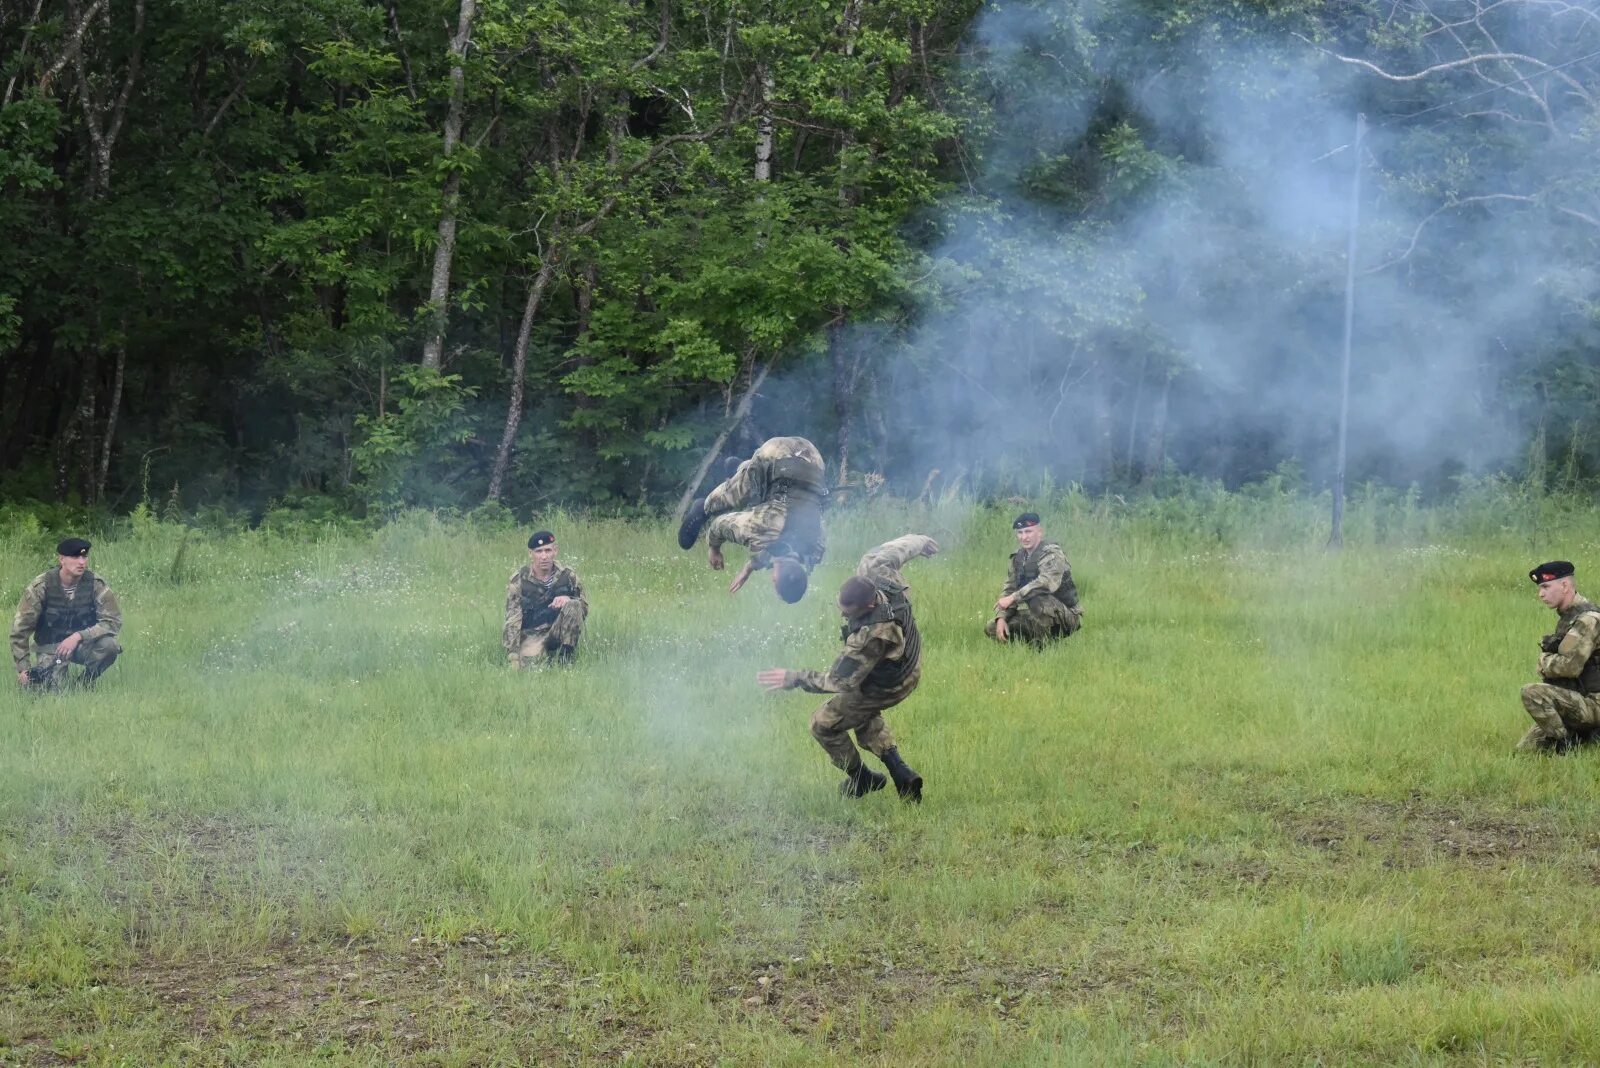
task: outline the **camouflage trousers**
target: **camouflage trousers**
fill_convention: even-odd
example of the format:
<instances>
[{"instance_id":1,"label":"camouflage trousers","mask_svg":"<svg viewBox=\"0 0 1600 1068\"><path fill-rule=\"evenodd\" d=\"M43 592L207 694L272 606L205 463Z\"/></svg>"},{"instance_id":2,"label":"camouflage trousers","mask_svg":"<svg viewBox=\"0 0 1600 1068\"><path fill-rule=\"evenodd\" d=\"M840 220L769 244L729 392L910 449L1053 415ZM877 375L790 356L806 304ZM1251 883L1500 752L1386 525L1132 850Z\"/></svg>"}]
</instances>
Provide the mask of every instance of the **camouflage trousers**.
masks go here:
<instances>
[{"instance_id":1,"label":"camouflage trousers","mask_svg":"<svg viewBox=\"0 0 1600 1068\"><path fill-rule=\"evenodd\" d=\"M759 500L751 477L742 466L740 471L713 489L705 499L706 514L711 518L706 528L709 548L717 549L729 541L741 545L753 556L763 552L782 536L788 516L787 500ZM802 561L808 571L818 564L825 552L825 544L819 533L816 544L800 549L806 556Z\"/></svg>"},{"instance_id":2,"label":"camouflage trousers","mask_svg":"<svg viewBox=\"0 0 1600 1068\"><path fill-rule=\"evenodd\" d=\"M724 543L732 542L745 547L752 556L763 551L780 538L786 516L783 508L763 504L755 508L716 514L707 525L708 547L718 550Z\"/></svg>"},{"instance_id":3,"label":"camouflage trousers","mask_svg":"<svg viewBox=\"0 0 1600 1068\"><path fill-rule=\"evenodd\" d=\"M89 641L81 641L68 659L68 663L83 665L87 677L93 678L106 671L123 651L115 636L105 635ZM34 664L48 663L54 656L56 644L36 644Z\"/></svg>"},{"instance_id":4,"label":"camouflage trousers","mask_svg":"<svg viewBox=\"0 0 1600 1068\"><path fill-rule=\"evenodd\" d=\"M577 648L587 613L586 603L580 599L571 599L563 606L552 623L522 631L519 648L513 652L508 652L508 659L514 669L533 665L562 646Z\"/></svg>"},{"instance_id":5,"label":"camouflage trousers","mask_svg":"<svg viewBox=\"0 0 1600 1068\"><path fill-rule=\"evenodd\" d=\"M1572 738L1587 739L1600 730L1600 698L1546 683L1524 685L1521 692L1523 704L1535 723L1516 746L1518 752L1551 748Z\"/></svg>"},{"instance_id":6,"label":"camouflage trousers","mask_svg":"<svg viewBox=\"0 0 1600 1068\"><path fill-rule=\"evenodd\" d=\"M1051 594L1039 594L1017 603L1004 614L1010 640L1023 640L1040 647L1050 641L1073 634L1081 628L1082 613L1078 609L1070 608ZM990 620L985 629L987 636L998 639L995 620Z\"/></svg>"},{"instance_id":7,"label":"camouflage trousers","mask_svg":"<svg viewBox=\"0 0 1600 1068\"><path fill-rule=\"evenodd\" d=\"M868 694L857 692L835 694L813 714L810 723L811 734L827 753L834 765L842 770L848 770L860 760L856 743L879 757L895 746L895 740L882 715L883 711L900 703L914 691L920 680L920 665L894 691ZM855 743L849 737L852 730L855 734Z\"/></svg>"}]
</instances>

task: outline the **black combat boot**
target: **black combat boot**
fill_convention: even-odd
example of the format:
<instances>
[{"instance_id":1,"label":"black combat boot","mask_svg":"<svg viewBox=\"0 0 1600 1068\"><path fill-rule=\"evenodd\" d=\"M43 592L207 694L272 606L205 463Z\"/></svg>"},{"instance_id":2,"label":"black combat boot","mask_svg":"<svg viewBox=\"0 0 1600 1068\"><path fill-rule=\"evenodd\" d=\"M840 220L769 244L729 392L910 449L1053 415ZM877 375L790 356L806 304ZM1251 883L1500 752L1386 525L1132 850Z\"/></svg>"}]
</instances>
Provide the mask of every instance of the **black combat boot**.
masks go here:
<instances>
[{"instance_id":1,"label":"black combat boot","mask_svg":"<svg viewBox=\"0 0 1600 1068\"><path fill-rule=\"evenodd\" d=\"M688 550L694 546L702 529L707 521L707 517L704 498L699 498L693 502L682 520L678 534L678 541L681 549Z\"/></svg>"},{"instance_id":2,"label":"black combat boot","mask_svg":"<svg viewBox=\"0 0 1600 1068\"><path fill-rule=\"evenodd\" d=\"M886 766L902 800L912 803L920 803L922 799L923 778L904 762L896 748L890 748L880 758Z\"/></svg>"},{"instance_id":3,"label":"black combat boot","mask_svg":"<svg viewBox=\"0 0 1600 1068\"><path fill-rule=\"evenodd\" d=\"M858 760L847 772L848 777L841 783L839 789L841 796L848 798L860 798L868 793L883 789L888 782L885 776L871 770Z\"/></svg>"},{"instance_id":4,"label":"black combat boot","mask_svg":"<svg viewBox=\"0 0 1600 1068\"><path fill-rule=\"evenodd\" d=\"M95 664L85 668L80 683L86 688L93 688L97 679L109 669L118 657L120 653L112 653Z\"/></svg>"}]
</instances>

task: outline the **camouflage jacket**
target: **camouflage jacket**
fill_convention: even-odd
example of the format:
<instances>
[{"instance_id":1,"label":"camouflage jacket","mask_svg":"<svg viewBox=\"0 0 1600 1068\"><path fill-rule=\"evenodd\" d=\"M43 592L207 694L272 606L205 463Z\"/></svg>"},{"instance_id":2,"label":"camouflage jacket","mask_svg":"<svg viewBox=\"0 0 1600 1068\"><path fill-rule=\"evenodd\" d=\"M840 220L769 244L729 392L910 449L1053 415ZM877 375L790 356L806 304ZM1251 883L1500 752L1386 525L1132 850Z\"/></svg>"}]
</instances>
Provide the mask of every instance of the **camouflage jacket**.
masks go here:
<instances>
[{"instance_id":1,"label":"camouflage jacket","mask_svg":"<svg viewBox=\"0 0 1600 1068\"><path fill-rule=\"evenodd\" d=\"M45 588L50 571L43 572L25 588L13 619L10 636L11 653L17 672L28 668L30 642L37 627L45 601ZM80 631L83 641L88 642L104 636L115 636L121 631L122 617L117 599L103 578L96 573L93 582L93 594L99 620L92 626Z\"/></svg>"},{"instance_id":2,"label":"camouflage jacket","mask_svg":"<svg viewBox=\"0 0 1600 1068\"><path fill-rule=\"evenodd\" d=\"M1010 572L1002 590L1002 596L1016 595L1018 601L1023 601L1036 594L1047 593L1054 595L1070 608L1078 607L1078 597L1068 560L1058 543L1047 541L1041 543L1031 552L1019 548L1011 557Z\"/></svg>"},{"instance_id":3,"label":"camouflage jacket","mask_svg":"<svg viewBox=\"0 0 1600 1068\"><path fill-rule=\"evenodd\" d=\"M1580 596L1564 611L1560 614L1556 630L1552 636L1559 642L1555 652L1542 653L1539 659L1539 674L1545 679L1578 679L1595 656L1600 640L1600 607Z\"/></svg>"},{"instance_id":4,"label":"camouflage jacket","mask_svg":"<svg viewBox=\"0 0 1600 1068\"><path fill-rule=\"evenodd\" d=\"M828 672L805 670L791 672L791 686L815 693L857 692L882 661L899 659L909 651L920 657L920 647L910 651L906 630L892 618L851 629L847 624L843 650ZM861 558L856 574L872 582L880 591L872 614L883 615L881 609L899 600L909 603L908 588L900 571L908 561L924 554L932 539L919 535L906 535L876 547Z\"/></svg>"},{"instance_id":5,"label":"camouflage jacket","mask_svg":"<svg viewBox=\"0 0 1600 1068\"><path fill-rule=\"evenodd\" d=\"M571 590L566 595L576 600L583 600L583 592L581 583L573 570L558 563L547 580L542 581L533 576L531 563L522 566L511 574L506 591L502 644L509 652L516 652L520 646L523 633L524 605L524 589L530 587L536 601L548 592L546 603L556 595L558 589Z\"/></svg>"}]
</instances>

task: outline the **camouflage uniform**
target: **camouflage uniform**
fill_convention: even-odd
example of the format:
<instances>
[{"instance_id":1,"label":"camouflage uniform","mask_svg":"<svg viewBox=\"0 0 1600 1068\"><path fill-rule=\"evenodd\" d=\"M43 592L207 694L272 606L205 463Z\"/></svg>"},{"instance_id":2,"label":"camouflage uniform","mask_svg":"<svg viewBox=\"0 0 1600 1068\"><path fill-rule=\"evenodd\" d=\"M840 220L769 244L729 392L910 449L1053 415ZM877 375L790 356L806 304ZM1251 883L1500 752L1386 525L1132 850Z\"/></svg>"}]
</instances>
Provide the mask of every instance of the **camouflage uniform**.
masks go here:
<instances>
[{"instance_id":1,"label":"camouflage uniform","mask_svg":"<svg viewBox=\"0 0 1600 1068\"><path fill-rule=\"evenodd\" d=\"M93 679L106 670L123 650L116 638L122 626L122 615L116 598L104 579L87 569L70 590L61 583L59 570L53 569L40 575L24 590L12 623L10 641L15 671L20 672L31 668L29 649L31 639L38 663L46 663L53 657L56 646L74 631L83 636L68 661L85 666L85 678ZM92 590L92 597L83 604L77 602Z\"/></svg>"},{"instance_id":2,"label":"camouflage uniform","mask_svg":"<svg viewBox=\"0 0 1600 1068\"><path fill-rule=\"evenodd\" d=\"M703 505L710 520L707 528L708 548L716 550L730 540L748 549L754 569L771 567L774 545L799 559L808 573L823 559L825 544L820 515L826 495L824 461L815 446L803 437L774 437L763 443L750 459L741 463L735 473L708 494ZM801 461L808 467L797 471L809 485L795 485L802 479L782 477L785 461ZM790 472L798 470L790 463Z\"/></svg>"},{"instance_id":3,"label":"camouflage uniform","mask_svg":"<svg viewBox=\"0 0 1600 1068\"><path fill-rule=\"evenodd\" d=\"M835 694L811 718L811 732L836 766L846 771L859 764L859 753L848 732L854 731L857 742L882 760L896 745L881 713L907 698L920 682L921 641L900 569L910 560L922 554L933 540L921 535L906 535L881 545L861 558L856 574L874 584L879 591L873 611L846 623L842 629L844 647L836 663L827 672L793 671L791 686L815 693Z\"/></svg>"},{"instance_id":4,"label":"camouflage uniform","mask_svg":"<svg viewBox=\"0 0 1600 1068\"><path fill-rule=\"evenodd\" d=\"M1003 588L1001 597L1017 594L1017 600L1003 615L1011 638L1024 640L1041 647L1048 641L1073 634L1081 628L1082 611L1068 561L1059 544L1045 540L1031 552L1019 548L1012 556L1009 576ZM986 633L993 638L997 637L995 619L986 625Z\"/></svg>"},{"instance_id":5,"label":"camouflage uniform","mask_svg":"<svg viewBox=\"0 0 1600 1068\"><path fill-rule=\"evenodd\" d=\"M1535 722L1516 747L1520 751L1557 748L1593 737L1600 729L1600 607L1579 596L1559 617L1556 631L1544 640L1537 670L1545 681L1524 686L1521 692L1523 705Z\"/></svg>"},{"instance_id":6,"label":"camouflage uniform","mask_svg":"<svg viewBox=\"0 0 1600 1068\"><path fill-rule=\"evenodd\" d=\"M571 569L557 564L549 579L542 581L534 577L531 562L514 571L509 578L506 594L503 642L510 663L516 668L539 661L549 653L564 650L567 656L576 649L587 614L580 581ZM571 599L559 609L550 608L550 600L565 595Z\"/></svg>"}]
</instances>

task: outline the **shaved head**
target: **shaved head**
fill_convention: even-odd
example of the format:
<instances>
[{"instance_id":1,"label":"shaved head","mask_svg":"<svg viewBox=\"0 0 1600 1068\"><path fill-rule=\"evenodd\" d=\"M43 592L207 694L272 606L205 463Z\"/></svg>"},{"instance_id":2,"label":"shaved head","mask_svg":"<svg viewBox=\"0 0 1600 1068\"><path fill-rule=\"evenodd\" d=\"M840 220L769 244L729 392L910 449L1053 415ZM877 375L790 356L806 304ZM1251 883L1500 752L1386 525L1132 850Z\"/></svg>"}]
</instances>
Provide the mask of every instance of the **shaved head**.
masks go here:
<instances>
[{"instance_id":1,"label":"shaved head","mask_svg":"<svg viewBox=\"0 0 1600 1068\"><path fill-rule=\"evenodd\" d=\"M840 606L858 609L868 607L876 601L877 588L866 579L857 576L849 579L841 586L838 597Z\"/></svg>"}]
</instances>

